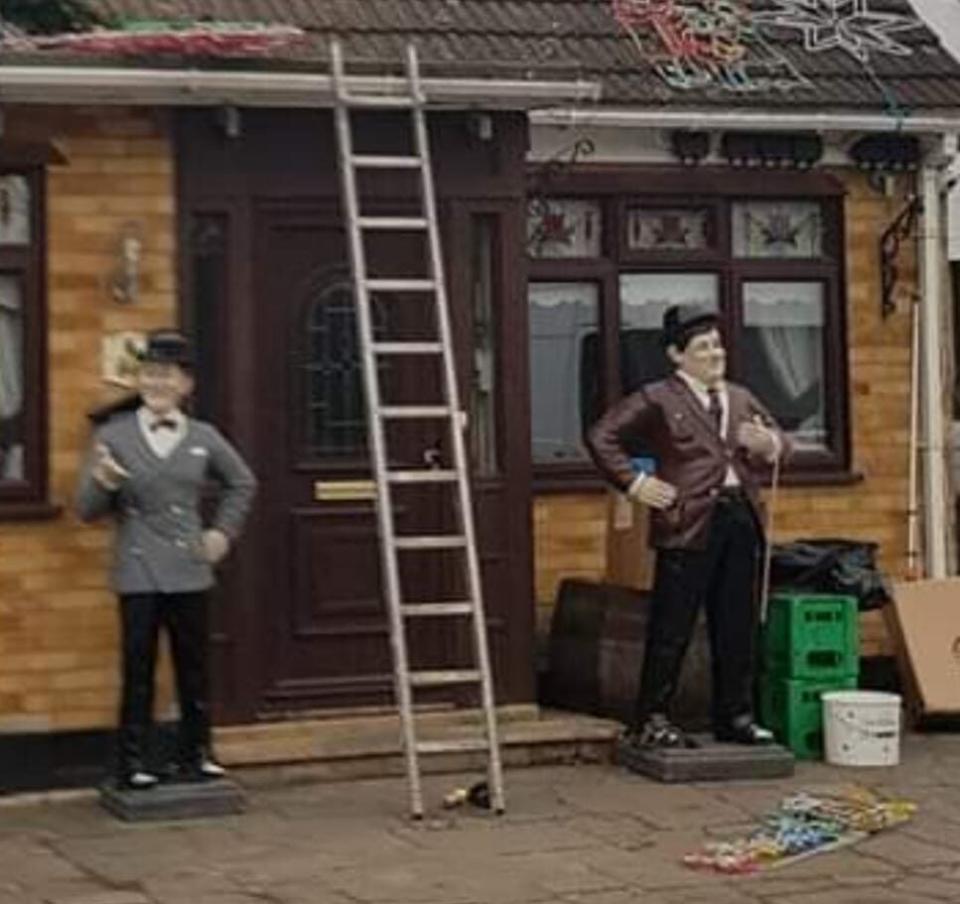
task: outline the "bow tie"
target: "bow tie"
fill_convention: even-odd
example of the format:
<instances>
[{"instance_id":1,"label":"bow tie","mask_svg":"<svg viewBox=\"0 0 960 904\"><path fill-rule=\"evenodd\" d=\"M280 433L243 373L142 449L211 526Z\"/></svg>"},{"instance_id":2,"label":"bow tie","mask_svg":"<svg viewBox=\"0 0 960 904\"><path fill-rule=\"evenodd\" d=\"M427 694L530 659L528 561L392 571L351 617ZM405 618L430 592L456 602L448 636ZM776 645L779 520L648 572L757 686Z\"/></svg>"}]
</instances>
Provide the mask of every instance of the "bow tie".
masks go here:
<instances>
[{"instance_id":1,"label":"bow tie","mask_svg":"<svg viewBox=\"0 0 960 904\"><path fill-rule=\"evenodd\" d=\"M172 430L176 430L178 425L176 420L172 418L159 418L150 424L149 428L151 432L166 428Z\"/></svg>"}]
</instances>

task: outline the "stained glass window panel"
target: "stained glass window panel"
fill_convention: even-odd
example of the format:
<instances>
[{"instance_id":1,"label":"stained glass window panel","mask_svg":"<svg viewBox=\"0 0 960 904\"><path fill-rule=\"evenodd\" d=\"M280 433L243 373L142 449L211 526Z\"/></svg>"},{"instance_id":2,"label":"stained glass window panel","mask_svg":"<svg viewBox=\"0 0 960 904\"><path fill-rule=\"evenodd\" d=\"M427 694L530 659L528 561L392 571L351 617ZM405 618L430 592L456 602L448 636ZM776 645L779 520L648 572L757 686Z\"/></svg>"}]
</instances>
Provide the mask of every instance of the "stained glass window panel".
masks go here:
<instances>
[{"instance_id":1,"label":"stained glass window panel","mask_svg":"<svg viewBox=\"0 0 960 904\"><path fill-rule=\"evenodd\" d=\"M738 258L754 258L807 259L821 257L823 245L823 220L820 203L801 201L767 202L750 201L734 203L732 207L732 231L734 256Z\"/></svg>"},{"instance_id":2,"label":"stained glass window panel","mask_svg":"<svg viewBox=\"0 0 960 904\"><path fill-rule=\"evenodd\" d=\"M0 176L0 246L16 246L30 244L30 188L26 178L18 175Z\"/></svg>"},{"instance_id":3,"label":"stained glass window panel","mask_svg":"<svg viewBox=\"0 0 960 904\"><path fill-rule=\"evenodd\" d=\"M627 248L632 251L646 251L650 252L667 251L700 250L708 248L710 243L710 211L703 208L667 208L639 206L628 208L626 221L627 239Z\"/></svg>"},{"instance_id":4,"label":"stained glass window panel","mask_svg":"<svg viewBox=\"0 0 960 904\"><path fill-rule=\"evenodd\" d=\"M359 350L358 329L350 281L346 278L337 278L326 282L318 288L309 307L305 333L306 346L304 358L300 364L304 404L304 451L310 459L337 459L363 457L367 444L366 411L362 361ZM374 305L372 311L375 330L383 327L381 307Z\"/></svg>"},{"instance_id":5,"label":"stained glass window panel","mask_svg":"<svg viewBox=\"0 0 960 904\"><path fill-rule=\"evenodd\" d=\"M586 200L537 197L529 200L527 211L527 251L531 258L579 258L599 256L601 251L601 209L598 202Z\"/></svg>"}]
</instances>

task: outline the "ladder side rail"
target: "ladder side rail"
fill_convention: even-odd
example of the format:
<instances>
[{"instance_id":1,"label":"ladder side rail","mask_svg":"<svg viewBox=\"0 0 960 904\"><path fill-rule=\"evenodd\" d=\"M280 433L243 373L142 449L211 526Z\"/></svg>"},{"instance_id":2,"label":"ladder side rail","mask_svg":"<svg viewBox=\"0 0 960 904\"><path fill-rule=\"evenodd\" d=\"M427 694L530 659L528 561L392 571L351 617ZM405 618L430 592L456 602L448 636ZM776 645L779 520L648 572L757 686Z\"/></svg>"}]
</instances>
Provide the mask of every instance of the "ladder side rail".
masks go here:
<instances>
[{"instance_id":1,"label":"ladder side rail","mask_svg":"<svg viewBox=\"0 0 960 904\"><path fill-rule=\"evenodd\" d=\"M422 792L412 712L413 704L401 603L401 588L396 549L391 495L387 479L386 440L383 422L380 416L380 393L376 357L372 351L374 337L367 280L365 250L359 224L360 215L357 188L351 161L353 154L353 140L342 52L338 41L330 45L336 96L335 117L342 188L347 219L349 247L367 401L368 432L377 490L376 505L380 539L381 561L386 585L391 644L394 660L394 681L399 709L412 812L417 819L423 815Z\"/></svg>"},{"instance_id":2,"label":"ladder side rail","mask_svg":"<svg viewBox=\"0 0 960 904\"><path fill-rule=\"evenodd\" d=\"M437 317L443 348L443 361L448 403L453 413L450 421L459 499L461 531L466 540L467 573L469 584L469 595L474 604L473 630L475 646L481 678L481 692L489 750L489 777L494 811L501 812L505 809L502 772L485 612L482 591L472 497L469 476L469 462L465 445L459 390L453 350L453 336L450 320L445 272L439 233L437 205L422 88L416 49L411 43L407 48L408 73L415 102L413 116L417 154L423 161L421 180L433 274L436 283Z\"/></svg>"}]
</instances>

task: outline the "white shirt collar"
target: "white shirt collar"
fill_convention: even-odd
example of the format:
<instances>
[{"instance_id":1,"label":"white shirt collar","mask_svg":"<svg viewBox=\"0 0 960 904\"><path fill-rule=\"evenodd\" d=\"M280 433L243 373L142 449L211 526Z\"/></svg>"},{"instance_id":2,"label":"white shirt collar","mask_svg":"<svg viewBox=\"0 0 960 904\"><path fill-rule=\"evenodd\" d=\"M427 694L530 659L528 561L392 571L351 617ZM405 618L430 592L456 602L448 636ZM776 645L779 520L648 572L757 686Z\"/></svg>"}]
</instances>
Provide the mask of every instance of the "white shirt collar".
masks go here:
<instances>
[{"instance_id":1,"label":"white shirt collar","mask_svg":"<svg viewBox=\"0 0 960 904\"><path fill-rule=\"evenodd\" d=\"M687 373L681 369L677 369L675 372L694 392L700 399L707 399L710 387L697 378ZM725 383L721 380L712 386L720 393L721 397L725 397Z\"/></svg>"},{"instance_id":2,"label":"white shirt collar","mask_svg":"<svg viewBox=\"0 0 960 904\"><path fill-rule=\"evenodd\" d=\"M137 417L139 429L145 441L155 455L163 459L168 458L184 439L187 433L187 418L180 410L175 409L163 415L159 415L151 411L145 406L141 406L137 412ZM174 429L155 430L151 428L159 420L170 420L174 422Z\"/></svg>"}]
</instances>

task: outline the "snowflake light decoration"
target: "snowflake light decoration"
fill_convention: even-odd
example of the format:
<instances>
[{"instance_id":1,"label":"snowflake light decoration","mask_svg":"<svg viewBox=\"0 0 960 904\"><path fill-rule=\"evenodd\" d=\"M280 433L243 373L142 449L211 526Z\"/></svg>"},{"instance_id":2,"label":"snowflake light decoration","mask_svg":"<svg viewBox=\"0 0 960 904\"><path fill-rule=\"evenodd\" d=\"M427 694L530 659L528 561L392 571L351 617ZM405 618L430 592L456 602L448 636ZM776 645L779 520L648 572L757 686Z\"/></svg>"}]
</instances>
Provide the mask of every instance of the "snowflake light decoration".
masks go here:
<instances>
[{"instance_id":1,"label":"snowflake light decoration","mask_svg":"<svg viewBox=\"0 0 960 904\"><path fill-rule=\"evenodd\" d=\"M802 32L805 50L815 52L842 49L862 63L868 63L872 52L878 52L901 56L911 55L911 49L893 38L891 34L919 27L921 23L915 16L874 12L869 9L866 0L773 0L778 9L774 11L754 13L753 22L781 28L795 29Z\"/></svg>"}]
</instances>

